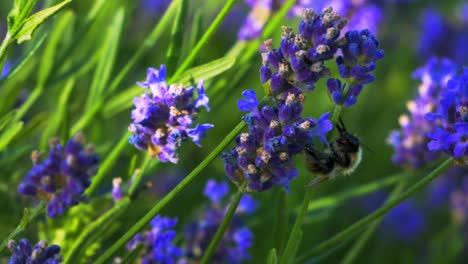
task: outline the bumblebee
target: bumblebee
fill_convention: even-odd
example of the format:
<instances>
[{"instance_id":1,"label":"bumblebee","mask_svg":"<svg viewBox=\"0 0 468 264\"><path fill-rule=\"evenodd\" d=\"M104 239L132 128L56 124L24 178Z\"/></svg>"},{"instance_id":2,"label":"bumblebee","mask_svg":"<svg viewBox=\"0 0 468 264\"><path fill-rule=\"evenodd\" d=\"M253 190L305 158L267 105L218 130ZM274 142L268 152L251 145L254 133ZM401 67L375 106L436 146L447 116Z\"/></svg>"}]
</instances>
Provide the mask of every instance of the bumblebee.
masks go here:
<instances>
[{"instance_id":1,"label":"bumblebee","mask_svg":"<svg viewBox=\"0 0 468 264\"><path fill-rule=\"evenodd\" d=\"M311 181L308 186L312 186L328 180L340 175L348 175L354 172L361 160L362 154L361 144L358 138L347 131L341 118L337 128L340 136L335 140L324 150L319 150L311 146L306 146L304 151L305 157L305 165L308 170L313 173L319 175L319 176Z\"/></svg>"}]
</instances>

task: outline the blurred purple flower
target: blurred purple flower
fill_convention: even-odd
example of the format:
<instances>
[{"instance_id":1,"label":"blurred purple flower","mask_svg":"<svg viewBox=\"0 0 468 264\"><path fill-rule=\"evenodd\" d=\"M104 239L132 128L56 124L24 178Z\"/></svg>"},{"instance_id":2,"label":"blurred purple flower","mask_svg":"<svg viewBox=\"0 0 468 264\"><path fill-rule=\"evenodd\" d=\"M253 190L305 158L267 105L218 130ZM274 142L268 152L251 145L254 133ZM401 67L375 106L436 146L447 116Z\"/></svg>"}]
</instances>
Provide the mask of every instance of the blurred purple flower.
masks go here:
<instances>
[{"instance_id":1,"label":"blurred purple flower","mask_svg":"<svg viewBox=\"0 0 468 264\"><path fill-rule=\"evenodd\" d=\"M32 157L34 165L18 188L19 192L24 195L37 197L48 202L47 210L49 217L55 217L63 213L66 209L79 203L85 200L84 192L91 182L91 178L97 171L99 159L92 147L84 148L84 135L78 134L67 142L66 146L62 147L57 140L51 140L49 156L41 162L38 152L33 152Z\"/></svg>"},{"instance_id":2,"label":"blurred purple flower","mask_svg":"<svg viewBox=\"0 0 468 264\"><path fill-rule=\"evenodd\" d=\"M402 128L391 133L388 139L388 143L394 147L395 153L392 158L393 162L398 165L411 168L418 168L425 165L429 162L435 160L440 153L428 151L427 146L429 140L426 136L427 133L435 130L436 124L429 122L425 119L426 114L437 109L439 104L438 100L442 91L446 90L448 81L456 73L456 65L448 59L441 59L431 58L426 65L416 70L413 74L413 78L419 79L422 82L419 87L419 92L416 99L407 103L407 105L410 115L402 115L399 121Z\"/></svg>"},{"instance_id":3,"label":"blurred purple flower","mask_svg":"<svg viewBox=\"0 0 468 264\"><path fill-rule=\"evenodd\" d=\"M151 230L144 233L139 233L131 240L127 244L127 249L130 251L135 250L140 244L144 244L144 250L140 258L141 263L150 264L175 264L177 259L182 255L182 250L172 243L176 236L176 232L172 229L177 225L177 218L172 219L163 217L158 215L150 222L151 226Z\"/></svg>"},{"instance_id":4,"label":"blurred purple flower","mask_svg":"<svg viewBox=\"0 0 468 264\"><path fill-rule=\"evenodd\" d=\"M213 180L209 180L205 188L205 193L210 192L207 196L211 201L210 207L205 211L198 220L190 223L185 230L185 238L186 246L183 254L182 263L196 263L201 259L223 218L225 212L220 204L222 197L228 192L226 183L222 182L217 183ZM244 213L251 213L255 211L256 205L255 201L248 195L244 195L243 199L219 245L212 258L210 263L230 263L235 264L242 263L250 258L249 249L252 246L253 234L241 221L240 216ZM212 198L215 193L216 199Z\"/></svg>"},{"instance_id":5,"label":"blurred purple flower","mask_svg":"<svg viewBox=\"0 0 468 264\"><path fill-rule=\"evenodd\" d=\"M62 261L62 257L60 254L61 248L55 244L48 246L47 242L43 240L39 241L33 248L28 239L22 239L17 243L13 240L8 241L8 248L12 254L9 260L8 264L57 264Z\"/></svg>"}]
</instances>

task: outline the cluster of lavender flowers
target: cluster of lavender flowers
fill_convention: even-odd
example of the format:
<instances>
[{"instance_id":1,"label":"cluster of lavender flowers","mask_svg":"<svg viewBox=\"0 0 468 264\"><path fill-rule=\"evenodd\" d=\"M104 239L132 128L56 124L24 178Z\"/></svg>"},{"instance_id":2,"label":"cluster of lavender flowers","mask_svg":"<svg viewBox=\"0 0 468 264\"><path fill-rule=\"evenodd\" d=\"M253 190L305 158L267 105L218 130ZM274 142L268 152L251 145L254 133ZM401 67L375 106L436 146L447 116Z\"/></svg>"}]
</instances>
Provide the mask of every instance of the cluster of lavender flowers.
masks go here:
<instances>
[{"instance_id":1,"label":"cluster of lavender flowers","mask_svg":"<svg viewBox=\"0 0 468 264\"><path fill-rule=\"evenodd\" d=\"M445 18L441 12L435 9L428 9L423 12L421 19L421 32L419 39L417 50L419 51L419 55L424 59L434 55L453 59L457 63L468 63L468 52L466 48L468 45L468 3L465 3L456 8L456 13L450 17L456 20Z\"/></svg>"},{"instance_id":2,"label":"cluster of lavender flowers","mask_svg":"<svg viewBox=\"0 0 468 264\"><path fill-rule=\"evenodd\" d=\"M37 197L48 202L47 212L50 217L55 217L63 213L66 209L79 203L85 200L84 192L91 182L91 177L97 172L99 159L92 146L84 147L84 136L78 133L72 140L71 138L63 148L57 139L53 139L50 143L50 149L48 157L41 162L39 152L35 151L31 154L34 166L29 172L18 188L19 192L23 195Z\"/></svg>"},{"instance_id":3,"label":"cluster of lavender flowers","mask_svg":"<svg viewBox=\"0 0 468 264\"><path fill-rule=\"evenodd\" d=\"M204 191L205 196L209 198L211 203L207 209L201 216L199 220L189 223L185 230L185 239L183 247L177 247L174 243L174 239L176 235L175 227L178 219L173 219L156 216L151 222L151 230L142 234L137 234L127 245L128 250L134 250L141 244L145 245L141 258L141 263L194 263L200 261L211 240L222 221L225 213L223 201L229 191L228 183L222 182L218 183L213 180L208 181ZM249 259L248 249L252 246L253 233L240 221L240 216L247 214L248 215L255 212L257 204L250 196L245 195L242 199L238 207L232 222L224 236L212 259L213 263L241 263Z\"/></svg>"},{"instance_id":4,"label":"cluster of lavender flowers","mask_svg":"<svg viewBox=\"0 0 468 264\"><path fill-rule=\"evenodd\" d=\"M330 75L331 71L323 63L332 59L340 49L342 53L336 60L340 74L350 86L344 85L337 79L329 79L328 88L334 103L350 107L354 104L364 85L374 80L371 73L375 68L375 63L383 57L383 51L378 49L379 43L368 30L347 32L343 38L339 38L340 32L346 23L332 8L325 8L319 15L310 9L304 10L304 17L299 26L299 33L295 34L291 28L284 27L280 47L274 50L272 40L265 41L267 52L262 54L263 64L260 70L260 81L269 87L268 93L273 99L274 106L261 106L254 91L248 89L242 94L245 98L238 101L238 106L241 111L248 112L243 118L249 128L249 133L244 133L236 138L237 147L223 154L222 158L225 164L225 171L232 181L241 186L247 181L246 191L265 191L276 185L288 186L290 181L296 177L298 173L292 158L303 151L304 146L312 145L317 138L327 145L326 134L333 129L328 113L321 116L318 120L310 117L305 118L301 117L305 97L304 93L313 90L317 81Z\"/></svg>"},{"instance_id":5,"label":"cluster of lavender flowers","mask_svg":"<svg viewBox=\"0 0 468 264\"><path fill-rule=\"evenodd\" d=\"M131 114L133 122L128 128L133 134L129 139L130 143L140 150L147 150L153 157L157 157L160 161L178 163L178 155L177 150L183 142L189 138L196 144L200 146L200 139L205 136L207 130L214 126L211 124L198 124L194 127L190 128L194 123L200 108L204 107L209 111L209 99L204 92L203 80L199 82L197 87L198 95L198 99L193 99L194 93L194 87L183 88L183 85L173 84L169 86L166 82L166 69L164 65L161 65L160 69L149 68L147 72L147 78L145 82L138 82L139 85L147 90L144 94L134 99L135 108Z\"/></svg>"},{"instance_id":6,"label":"cluster of lavender flowers","mask_svg":"<svg viewBox=\"0 0 468 264\"><path fill-rule=\"evenodd\" d=\"M226 182L208 181L204 191L205 196L210 199L211 204L198 220L189 224L185 230L185 235L186 247L184 260L190 263L196 262L200 260L222 221L225 213L223 200L230 191ZM256 211L257 205L256 201L249 195L244 195L241 200L235 214L229 227L226 231L220 243L211 260L214 263L229 263L236 264L244 262L250 258L248 251L252 244L253 234L241 221L241 216L246 215L251 215Z\"/></svg>"},{"instance_id":7,"label":"cluster of lavender flowers","mask_svg":"<svg viewBox=\"0 0 468 264\"><path fill-rule=\"evenodd\" d=\"M129 251L135 250L140 244L144 245L144 249L140 259L143 264L159 263L166 264L175 263L175 259L181 256L182 250L173 244L173 241L176 235L176 231L173 230L177 223L177 219L173 219L157 216L151 221L151 230L142 234L140 233L135 236L132 240L128 242L127 247Z\"/></svg>"},{"instance_id":8,"label":"cluster of lavender flowers","mask_svg":"<svg viewBox=\"0 0 468 264\"><path fill-rule=\"evenodd\" d=\"M377 32L378 26L382 19L382 11L378 6L370 1L328 0L321 1L311 0L299 0L291 9L289 16L294 17L301 16L304 9L322 10L330 6L340 15L348 20L348 23L345 28L345 31L365 28L372 32ZM244 1L251 7L251 9L238 34L238 39L243 40L247 40L254 39L259 37L268 17L282 5L286 0L248 0Z\"/></svg>"},{"instance_id":9,"label":"cluster of lavender flowers","mask_svg":"<svg viewBox=\"0 0 468 264\"><path fill-rule=\"evenodd\" d=\"M11 264L57 264L61 262L62 258L60 254L61 248L55 244L48 246L47 242L42 240L32 247L28 239L22 239L17 243L13 240L8 241L8 249L11 251L12 255L8 263Z\"/></svg>"},{"instance_id":10,"label":"cluster of lavender flowers","mask_svg":"<svg viewBox=\"0 0 468 264\"><path fill-rule=\"evenodd\" d=\"M457 73L447 83L447 87L441 92L438 108L425 115L426 120L431 123L435 124L436 128L427 134L431 140L427 145L430 151L443 151L450 156L457 158L464 166L468 165L468 154L467 150L468 146L468 67L458 68Z\"/></svg>"},{"instance_id":11,"label":"cluster of lavender flowers","mask_svg":"<svg viewBox=\"0 0 468 264\"><path fill-rule=\"evenodd\" d=\"M424 116L428 113L434 111L439 107L439 99L443 90L447 89L448 80L452 78L456 71L456 65L448 59L441 59L433 58L428 61L426 65L416 70L412 77L421 81L418 92L418 96L413 100L408 102L407 105L410 115L402 115L399 120L401 126L401 130L392 131L388 139L388 143L392 145L395 151L392 158L394 163L404 167L413 168L418 168L423 166L439 157L439 152L428 152L427 145L429 141L426 135L431 131L435 130L436 124L432 122L428 122Z\"/></svg>"}]
</instances>

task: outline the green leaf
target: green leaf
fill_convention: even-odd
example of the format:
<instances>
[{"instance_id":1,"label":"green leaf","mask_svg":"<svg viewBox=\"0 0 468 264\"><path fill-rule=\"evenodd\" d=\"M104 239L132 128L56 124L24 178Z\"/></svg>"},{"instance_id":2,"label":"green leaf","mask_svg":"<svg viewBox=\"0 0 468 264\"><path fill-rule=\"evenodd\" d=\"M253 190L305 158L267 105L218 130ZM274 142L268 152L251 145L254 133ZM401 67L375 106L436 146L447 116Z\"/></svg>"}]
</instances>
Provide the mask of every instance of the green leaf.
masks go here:
<instances>
[{"instance_id":1,"label":"green leaf","mask_svg":"<svg viewBox=\"0 0 468 264\"><path fill-rule=\"evenodd\" d=\"M166 64L167 68L170 73L174 72L176 66L182 52L183 37L185 30L185 24L187 20L188 14L188 0L181 0L181 3L178 8L176 18L172 28L171 35L171 40L168 48Z\"/></svg>"},{"instance_id":2,"label":"green leaf","mask_svg":"<svg viewBox=\"0 0 468 264\"><path fill-rule=\"evenodd\" d=\"M9 73L5 78L0 80L0 84L9 80L15 76L26 64L32 57L36 52L42 45L47 36L47 34L43 34L39 40L34 46L24 57L19 60L20 61Z\"/></svg>"},{"instance_id":3,"label":"green leaf","mask_svg":"<svg viewBox=\"0 0 468 264\"><path fill-rule=\"evenodd\" d=\"M23 122L17 122L8 129L1 134L0 137L0 151L1 151L8 146L16 135L20 132L23 127Z\"/></svg>"},{"instance_id":4,"label":"green leaf","mask_svg":"<svg viewBox=\"0 0 468 264\"><path fill-rule=\"evenodd\" d=\"M36 4L38 0L15 0L13 8L9 13L7 18L8 26L8 33L13 37L15 37L19 30L22 28L26 21L25 20L29 15Z\"/></svg>"},{"instance_id":5,"label":"green leaf","mask_svg":"<svg viewBox=\"0 0 468 264\"><path fill-rule=\"evenodd\" d=\"M27 227L30 217L31 213L31 210L28 208L24 208L23 211L23 215L20 221L19 226L19 227L24 229L25 228Z\"/></svg>"},{"instance_id":6,"label":"green leaf","mask_svg":"<svg viewBox=\"0 0 468 264\"><path fill-rule=\"evenodd\" d=\"M178 78L174 81L171 80L170 83L181 83L185 85L191 84L192 80L201 80L199 79L207 80L224 72L232 67L235 63L236 59L233 57L224 57L191 69L185 72Z\"/></svg>"},{"instance_id":7,"label":"green leaf","mask_svg":"<svg viewBox=\"0 0 468 264\"><path fill-rule=\"evenodd\" d=\"M101 102L105 93L105 89L110 79L114 64L117 52L124 20L125 13L123 8L119 8L119 9L116 13L112 22L107 28L106 37L103 44L101 48L101 56L99 61L97 67L90 90L87 101L86 108L87 110L91 109L94 104Z\"/></svg>"},{"instance_id":8,"label":"green leaf","mask_svg":"<svg viewBox=\"0 0 468 264\"><path fill-rule=\"evenodd\" d=\"M276 250L274 247L273 249L271 249L268 255L267 262L267 264L277 264L278 262Z\"/></svg>"},{"instance_id":9,"label":"green leaf","mask_svg":"<svg viewBox=\"0 0 468 264\"><path fill-rule=\"evenodd\" d=\"M42 54L41 62L38 71L38 83L42 85L45 84L49 77L54 65L56 58L56 54L58 50L58 46L64 35L67 30L71 30L71 24L74 18L74 13L71 11L67 11L54 22L54 26L51 34L47 44Z\"/></svg>"},{"instance_id":10,"label":"green leaf","mask_svg":"<svg viewBox=\"0 0 468 264\"><path fill-rule=\"evenodd\" d=\"M66 84L62 92L61 93L58 101L58 105L50 119L42 135L41 144L40 144L43 149L46 147L50 139L54 136L58 136L57 133L61 125L67 122L67 120L65 120L67 108L69 103L68 101L75 83L75 79L70 79Z\"/></svg>"},{"instance_id":11,"label":"green leaf","mask_svg":"<svg viewBox=\"0 0 468 264\"><path fill-rule=\"evenodd\" d=\"M25 20L18 33L14 35L17 42L19 44L32 38L32 35L37 28L49 18L55 14L63 8L73 0L66 0L51 7L42 10L34 14ZM30 2L35 2L34 0Z\"/></svg>"}]
</instances>

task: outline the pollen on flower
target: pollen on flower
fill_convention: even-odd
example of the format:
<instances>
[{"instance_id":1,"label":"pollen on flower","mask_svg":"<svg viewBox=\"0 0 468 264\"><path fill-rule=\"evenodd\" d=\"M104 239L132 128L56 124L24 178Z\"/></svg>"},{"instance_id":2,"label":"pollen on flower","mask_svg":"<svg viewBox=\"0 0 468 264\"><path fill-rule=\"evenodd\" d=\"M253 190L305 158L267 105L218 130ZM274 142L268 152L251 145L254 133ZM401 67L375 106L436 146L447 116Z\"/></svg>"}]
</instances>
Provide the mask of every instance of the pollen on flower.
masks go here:
<instances>
[{"instance_id":1,"label":"pollen on flower","mask_svg":"<svg viewBox=\"0 0 468 264\"><path fill-rule=\"evenodd\" d=\"M194 87L183 88L183 85L177 84L168 85L166 82L166 69L163 64L159 70L152 68L148 69L146 82L138 82L138 85L147 90L144 94L134 99L135 108L132 112L133 123L129 126L129 130L133 134L129 139L130 143L139 149L148 151L151 156L157 158L163 162L167 162L178 163L178 157L177 149L186 141L190 138L194 143L200 146L200 139L206 135L206 131L214 126L210 124L195 124L194 122L201 107L203 107L209 110L209 100L204 91L203 82L201 81L197 84L198 98L194 98Z\"/></svg>"}]
</instances>

